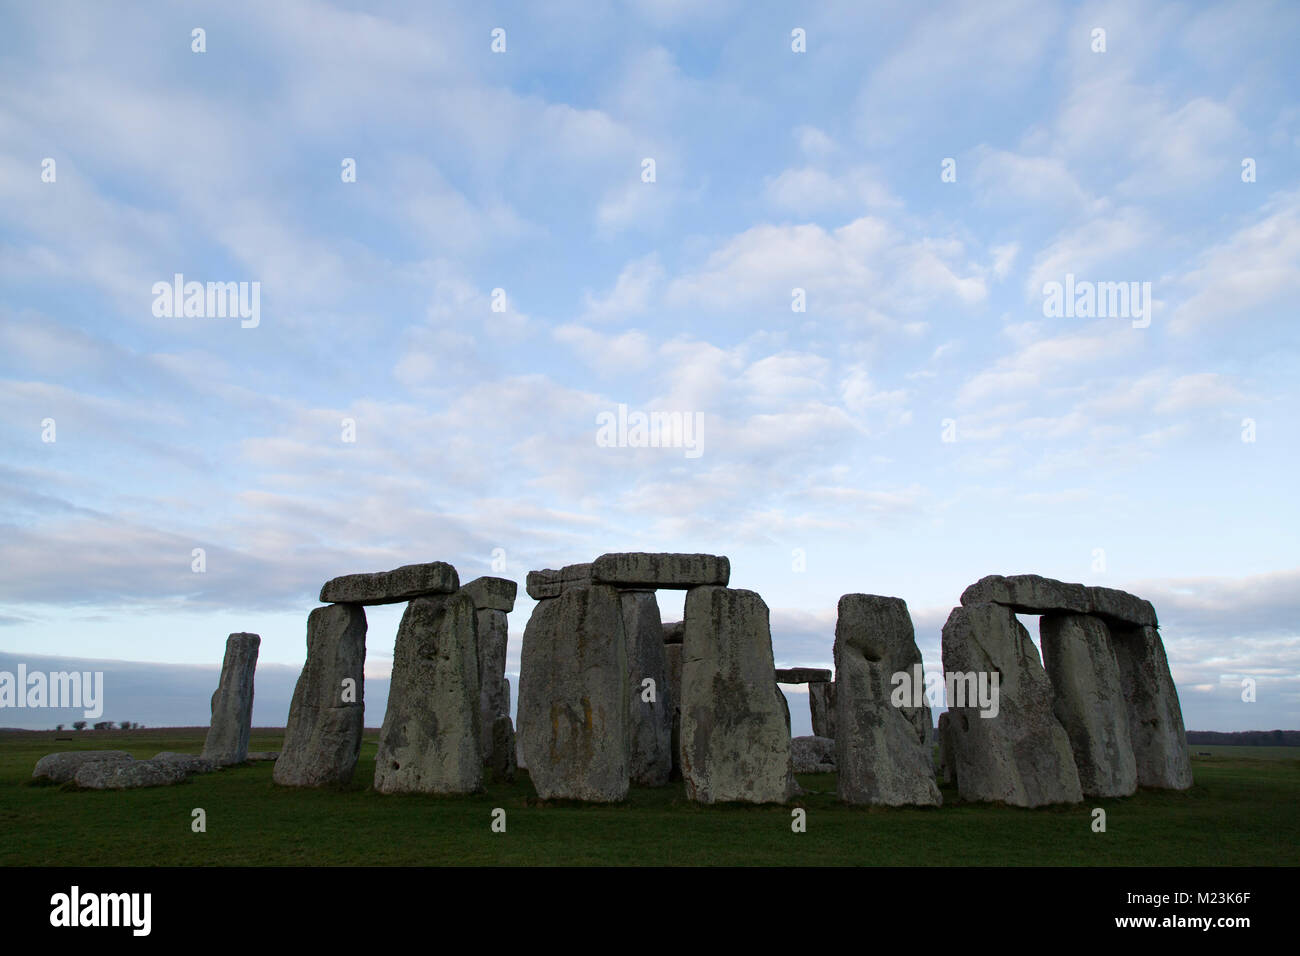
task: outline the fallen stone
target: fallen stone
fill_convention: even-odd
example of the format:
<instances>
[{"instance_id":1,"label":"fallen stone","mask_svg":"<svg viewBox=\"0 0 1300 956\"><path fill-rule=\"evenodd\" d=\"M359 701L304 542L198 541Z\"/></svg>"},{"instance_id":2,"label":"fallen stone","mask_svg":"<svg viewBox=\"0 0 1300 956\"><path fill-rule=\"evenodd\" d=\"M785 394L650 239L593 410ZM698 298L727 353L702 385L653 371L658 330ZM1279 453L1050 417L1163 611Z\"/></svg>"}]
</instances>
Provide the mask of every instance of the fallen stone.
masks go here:
<instances>
[{"instance_id":1,"label":"fallen stone","mask_svg":"<svg viewBox=\"0 0 1300 956\"><path fill-rule=\"evenodd\" d=\"M197 774L204 774L214 772L221 766L214 761L197 755L174 752L158 752L151 760L158 763L165 763L178 767L188 775Z\"/></svg>"},{"instance_id":2,"label":"fallen stone","mask_svg":"<svg viewBox=\"0 0 1300 956\"><path fill-rule=\"evenodd\" d=\"M490 609L508 613L514 609L517 592L517 583L512 580L498 577L484 576L475 579L461 586L460 590L468 594L474 602L476 610Z\"/></svg>"},{"instance_id":3,"label":"fallen stone","mask_svg":"<svg viewBox=\"0 0 1300 956\"><path fill-rule=\"evenodd\" d=\"M64 783L72 780L80 767L87 763L99 761L127 761L135 759L128 752L117 750L93 750L91 751L69 751L47 754L37 761L32 775L34 779L46 779L58 783Z\"/></svg>"},{"instance_id":4,"label":"fallen stone","mask_svg":"<svg viewBox=\"0 0 1300 956\"><path fill-rule=\"evenodd\" d=\"M663 639L665 644L681 644L684 638L684 631L685 627L684 622L678 621L679 622L663 623Z\"/></svg>"},{"instance_id":5,"label":"fallen stone","mask_svg":"<svg viewBox=\"0 0 1300 956\"><path fill-rule=\"evenodd\" d=\"M211 721L201 756L219 766L243 763L247 755L254 698L254 678L261 637L251 633L235 633L228 636L219 684L211 699Z\"/></svg>"},{"instance_id":6,"label":"fallen stone","mask_svg":"<svg viewBox=\"0 0 1300 956\"><path fill-rule=\"evenodd\" d=\"M363 730L365 641L367 624L363 607L357 604L332 604L312 610L307 623L307 659L295 687L281 751L273 772L273 782L283 785L316 787L349 783L359 755Z\"/></svg>"},{"instance_id":7,"label":"fallen stone","mask_svg":"<svg viewBox=\"0 0 1300 956\"><path fill-rule=\"evenodd\" d=\"M833 739L836 735L836 685L834 681L809 684L809 700L813 735Z\"/></svg>"},{"instance_id":8,"label":"fallen stone","mask_svg":"<svg viewBox=\"0 0 1300 956\"><path fill-rule=\"evenodd\" d=\"M836 742L829 738L814 735L796 737L791 740L793 768L795 773L809 774L814 773L834 773L836 769Z\"/></svg>"},{"instance_id":9,"label":"fallen stone","mask_svg":"<svg viewBox=\"0 0 1300 956\"><path fill-rule=\"evenodd\" d=\"M469 794L483 790L483 760L480 724L480 691L478 678L477 613L470 595L458 593L448 596L414 599L406 608L397 633L387 710L379 738L375 764L374 789L381 793Z\"/></svg>"},{"instance_id":10,"label":"fallen stone","mask_svg":"<svg viewBox=\"0 0 1300 956\"><path fill-rule=\"evenodd\" d=\"M1156 627L1158 622L1154 608L1150 602L1124 591L1105 587L1088 587L1087 590L1091 613L1104 618L1107 622L1133 626L1145 626Z\"/></svg>"},{"instance_id":11,"label":"fallen stone","mask_svg":"<svg viewBox=\"0 0 1300 956\"><path fill-rule=\"evenodd\" d=\"M628 664L620 593L613 587L593 585L567 588L557 597L538 602L526 627L522 644L517 732L524 764L540 798L612 802L624 800L629 787L627 699Z\"/></svg>"},{"instance_id":12,"label":"fallen stone","mask_svg":"<svg viewBox=\"0 0 1300 956\"><path fill-rule=\"evenodd\" d=\"M942 799L935 779L932 755L926 747L923 721L929 722L928 704L896 706L893 700L895 674L906 674L909 680L919 680L918 689L923 691L924 681L913 626L905 602L898 598L849 593L839 600L834 649L835 662L837 794L842 801L853 804L910 805L940 806Z\"/></svg>"},{"instance_id":13,"label":"fallen stone","mask_svg":"<svg viewBox=\"0 0 1300 956\"><path fill-rule=\"evenodd\" d=\"M1040 619L1040 640L1044 665L1055 695L1054 712L1069 737L1083 795L1098 797L1130 796L1137 789L1137 774L1119 668L1107 628L1101 619L1089 615L1051 614Z\"/></svg>"},{"instance_id":14,"label":"fallen stone","mask_svg":"<svg viewBox=\"0 0 1300 956\"><path fill-rule=\"evenodd\" d=\"M804 684L827 683L832 680L832 671L828 669L798 667L775 670L777 683L792 684Z\"/></svg>"},{"instance_id":15,"label":"fallen stone","mask_svg":"<svg viewBox=\"0 0 1300 956\"><path fill-rule=\"evenodd\" d=\"M1003 802L1016 806L1031 807L1056 803L1079 803L1083 796L1068 735L1053 712L1053 690L1026 629L1016 620L1014 609L994 602L954 608L942 630L943 665L947 676L964 675L987 679L990 703L996 702L996 716L985 717L964 684L956 689L966 700L949 699L948 728L953 766L961 798L970 801ZM994 674L998 680L996 694L992 693Z\"/></svg>"},{"instance_id":16,"label":"fallen stone","mask_svg":"<svg viewBox=\"0 0 1300 956\"><path fill-rule=\"evenodd\" d=\"M1120 683L1126 703L1128 721L1139 786L1179 790L1189 789L1193 782L1188 747L1180 703L1161 638L1157 629L1151 626L1127 627L1111 625L1109 629L1120 677Z\"/></svg>"},{"instance_id":17,"label":"fallen stone","mask_svg":"<svg viewBox=\"0 0 1300 956\"><path fill-rule=\"evenodd\" d=\"M516 772L516 737L511 718L506 713L496 717L493 722L492 747L492 759L491 766L494 782L503 783L513 782Z\"/></svg>"},{"instance_id":18,"label":"fallen stone","mask_svg":"<svg viewBox=\"0 0 1300 956\"><path fill-rule=\"evenodd\" d=\"M625 634L628 675L629 776L632 784L655 787L666 785L671 775L671 735L673 711L670 694L662 622L654 591L625 590L620 592ZM644 683L647 679L653 681L653 700L647 700L651 690Z\"/></svg>"},{"instance_id":19,"label":"fallen stone","mask_svg":"<svg viewBox=\"0 0 1300 956\"><path fill-rule=\"evenodd\" d=\"M968 606L984 603L993 603L1010 607L1018 613L1039 614L1055 612L1087 613L1091 610L1087 589L1081 584L1070 584L1033 574L1009 576L989 575L967 587L960 597L961 606Z\"/></svg>"},{"instance_id":20,"label":"fallen stone","mask_svg":"<svg viewBox=\"0 0 1300 956\"><path fill-rule=\"evenodd\" d=\"M184 781L189 775L182 765L168 761L151 760L97 761L84 763L76 772L73 781L77 787L102 790L118 790L173 785Z\"/></svg>"},{"instance_id":21,"label":"fallen stone","mask_svg":"<svg viewBox=\"0 0 1300 956\"><path fill-rule=\"evenodd\" d=\"M699 586L712 585L724 586L729 582L730 565L727 557L702 554L652 553L610 553L599 556L592 565L592 577L595 582L626 588L669 589L688 589Z\"/></svg>"},{"instance_id":22,"label":"fallen stone","mask_svg":"<svg viewBox=\"0 0 1300 956\"><path fill-rule=\"evenodd\" d=\"M756 592L715 586L691 588L686 597L681 692L681 767L689 799L704 803L735 801L758 803L784 803L790 798L793 784L790 736L782 710L783 696L776 685L768 607Z\"/></svg>"},{"instance_id":23,"label":"fallen stone","mask_svg":"<svg viewBox=\"0 0 1300 956\"><path fill-rule=\"evenodd\" d=\"M321 589L320 598L321 603L338 603L360 605L381 605L404 602L417 598L455 592L459 587L459 578L455 568L443 561L402 566L392 571L344 575L328 581Z\"/></svg>"},{"instance_id":24,"label":"fallen stone","mask_svg":"<svg viewBox=\"0 0 1300 956\"><path fill-rule=\"evenodd\" d=\"M564 566L561 570L547 569L529 572L526 578L526 592L535 600L542 600L557 597L565 590L571 587L584 587L592 585L591 563Z\"/></svg>"},{"instance_id":25,"label":"fallen stone","mask_svg":"<svg viewBox=\"0 0 1300 956\"><path fill-rule=\"evenodd\" d=\"M280 751L249 751L247 758L247 762L271 762L277 760L280 754Z\"/></svg>"}]
</instances>

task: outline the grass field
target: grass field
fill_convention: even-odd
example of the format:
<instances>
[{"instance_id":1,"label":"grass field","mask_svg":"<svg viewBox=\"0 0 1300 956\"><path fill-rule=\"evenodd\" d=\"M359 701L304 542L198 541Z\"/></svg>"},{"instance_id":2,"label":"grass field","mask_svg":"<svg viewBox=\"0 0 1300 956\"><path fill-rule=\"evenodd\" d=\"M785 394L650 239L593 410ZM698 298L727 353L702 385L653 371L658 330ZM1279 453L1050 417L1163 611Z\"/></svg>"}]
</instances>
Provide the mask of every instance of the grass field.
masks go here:
<instances>
[{"instance_id":1,"label":"grass field","mask_svg":"<svg viewBox=\"0 0 1300 956\"><path fill-rule=\"evenodd\" d=\"M614 806L538 805L524 774L511 785L489 784L486 793L471 797L382 796L371 790L377 734L368 732L352 787L339 791L290 790L274 786L269 762L198 776L178 786L117 792L79 791L67 786L33 784L30 773L38 757L58 749L123 749L142 759L162 750L200 751L204 728L82 732L68 742L54 740L69 733L0 732L0 865L451 865L692 864L713 865L1000 865L1215 866L1300 864L1300 756L1294 749L1211 746L1192 747L1213 756L1192 758L1196 785L1188 792L1143 791L1130 798L1087 802L1077 807L1030 810L959 803L954 789L944 788L945 807L937 809L863 809L836 804L834 775L800 776L807 793L795 805L807 811L807 832L791 832L791 807L703 807L687 802L681 784L655 790L634 788L627 803ZM250 749L278 750L280 731L254 731ZM1107 811L1107 832L1093 833L1091 810L1098 805ZM192 809L206 810L207 833L191 832ZM493 808L506 810L507 832L490 830Z\"/></svg>"}]
</instances>

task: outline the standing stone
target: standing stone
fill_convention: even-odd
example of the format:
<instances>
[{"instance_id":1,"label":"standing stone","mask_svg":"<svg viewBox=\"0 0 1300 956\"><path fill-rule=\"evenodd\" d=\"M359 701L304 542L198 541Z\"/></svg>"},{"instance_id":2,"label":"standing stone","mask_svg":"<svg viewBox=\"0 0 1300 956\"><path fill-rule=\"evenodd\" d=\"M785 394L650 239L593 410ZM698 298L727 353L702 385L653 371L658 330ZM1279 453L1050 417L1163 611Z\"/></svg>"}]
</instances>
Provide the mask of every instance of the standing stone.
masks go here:
<instances>
[{"instance_id":1,"label":"standing stone","mask_svg":"<svg viewBox=\"0 0 1300 956\"><path fill-rule=\"evenodd\" d=\"M792 759L794 772L802 774L823 773L836 773L836 743L833 739L813 735L792 738Z\"/></svg>"},{"instance_id":2,"label":"standing stone","mask_svg":"<svg viewBox=\"0 0 1300 956\"><path fill-rule=\"evenodd\" d=\"M398 630L387 710L379 740L374 781L375 790L382 793L464 794L478 792L483 788L483 760L481 751L476 610L470 594L458 593L449 597L421 598L409 602Z\"/></svg>"},{"instance_id":3,"label":"standing stone","mask_svg":"<svg viewBox=\"0 0 1300 956\"><path fill-rule=\"evenodd\" d=\"M508 642L508 612L513 611L517 590L516 582L507 579L492 577L480 577L461 587L460 591L470 596L474 603L477 619L478 668L480 687L480 715L481 749L484 762L492 763L493 725L498 715L508 714L510 705L506 681L504 677Z\"/></svg>"},{"instance_id":4,"label":"standing stone","mask_svg":"<svg viewBox=\"0 0 1300 956\"><path fill-rule=\"evenodd\" d=\"M671 753L672 706L661 617L654 591L629 591L620 593L624 623L628 669L629 774L631 783L651 787L664 786L670 778L672 762ZM646 701L648 692L643 683L647 678L653 680L654 700Z\"/></svg>"},{"instance_id":5,"label":"standing stone","mask_svg":"<svg viewBox=\"0 0 1300 956\"><path fill-rule=\"evenodd\" d=\"M938 742L938 749L937 776L942 783L951 785L956 781L952 750L950 727L950 714L946 711L939 715L937 732Z\"/></svg>"},{"instance_id":6,"label":"standing stone","mask_svg":"<svg viewBox=\"0 0 1300 956\"><path fill-rule=\"evenodd\" d=\"M201 756L221 766L243 763L247 758L254 694L254 676L260 644L260 635L248 633L235 633L228 636L219 684L211 699L211 722Z\"/></svg>"},{"instance_id":7,"label":"standing stone","mask_svg":"<svg viewBox=\"0 0 1300 956\"><path fill-rule=\"evenodd\" d=\"M789 708L788 699L778 683L777 691L787 734L792 734L792 725L791 716Z\"/></svg>"},{"instance_id":8,"label":"standing stone","mask_svg":"<svg viewBox=\"0 0 1300 956\"><path fill-rule=\"evenodd\" d=\"M954 608L942 630L942 651L945 674L959 694L949 693L948 727L954 770L960 795L964 800L997 802L1026 807L1082 801L1082 792L1068 736L1053 712L1053 692L1036 649L1011 607L987 602ZM973 689L981 675L989 681L990 705L984 717ZM991 682L995 675L998 680L996 693ZM964 693L965 700L953 699Z\"/></svg>"},{"instance_id":9,"label":"standing stone","mask_svg":"<svg viewBox=\"0 0 1300 956\"><path fill-rule=\"evenodd\" d=\"M403 566L392 571L344 575L330 580L321 588L320 599L321 603L348 603L362 605L379 605L405 602L420 597L451 593L459 588L459 579L455 568L443 561Z\"/></svg>"},{"instance_id":10,"label":"standing stone","mask_svg":"<svg viewBox=\"0 0 1300 956\"><path fill-rule=\"evenodd\" d=\"M768 607L757 593L709 585L691 589L686 598L682 672L681 765L689 799L704 803L739 801L755 803L786 802L793 793L791 737L782 712L782 694L776 685Z\"/></svg>"},{"instance_id":11,"label":"standing stone","mask_svg":"<svg viewBox=\"0 0 1300 956\"><path fill-rule=\"evenodd\" d=\"M836 685L834 681L813 683L809 685L809 700L813 732L815 736L834 739L836 735Z\"/></svg>"},{"instance_id":12,"label":"standing stone","mask_svg":"<svg viewBox=\"0 0 1300 956\"><path fill-rule=\"evenodd\" d=\"M628 672L623 612L619 592L611 586L594 585L565 588L558 597L538 602L525 629L521 654L518 734L523 761L541 799L569 799L613 803L625 799L629 788L627 676Z\"/></svg>"},{"instance_id":13,"label":"standing stone","mask_svg":"<svg viewBox=\"0 0 1300 956\"><path fill-rule=\"evenodd\" d=\"M1111 625L1110 632L1126 704L1128 721L1139 786L1180 790L1191 788L1193 781L1189 754L1180 703L1161 638L1155 626L1126 627Z\"/></svg>"},{"instance_id":14,"label":"standing stone","mask_svg":"<svg viewBox=\"0 0 1300 956\"><path fill-rule=\"evenodd\" d=\"M1099 797L1128 796L1136 791L1137 773L1119 670L1107 627L1099 618L1088 615L1050 614L1040 619L1040 640L1045 668L1055 693L1054 712L1069 736L1083 795Z\"/></svg>"},{"instance_id":15,"label":"standing stone","mask_svg":"<svg viewBox=\"0 0 1300 956\"><path fill-rule=\"evenodd\" d=\"M281 752L274 767L273 780L280 785L316 787L350 782L358 757L363 733L365 643L367 623L363 607L353 604L334 604L312 610L307 625L307 658L294 691Z\"/></svg>"},{"instance_id":16,"label":"standing stone","mask_svg":"<svg viewBox=\"0 0 1300 956\"><path fill-rule=\"evenodd\" d=\"M493 720L492 747L492 761L490 765L493 773L493 781L497 783L508 783L514 780L516 773L516 738L511 717L507 714L500 714Z\"/></svg>"},{"instance_id":17,"label":"standing stone","mask_svg":"<svg viewBox=\"0 0 1300 956\"><path fill-rule=\"evenodd\" d=\"M663 639L665 644L681 644L684 639L684 621L663 623Z\"/></svg>"},{"instance_id":18,"label":"standing stone","mask_svg":"<svg viewBox=\"0 0 1300 956\"><path fill-rule=\"evenodd\" d=\"M925 685L912 624L905 602L898 598L849 593L839 600L835 642L837 791L840 799L850 804L919 805L940 806L942 799L934 775L933 759L925 743L925 732L916 722L921 714L929 721L928 705L909 702L897 706L893 700L895 674L906 674L920 695Z\"/></svg>"},{"instance_id":19,"label":"standing stone","mask_svg":"<svg viewBox=\"0 0 1300 956\"><path fill-rule=\"evenodd\" d=\"M665 643L667 692L672 712L670 747L671 765L670 780L678 780L682 779L680 757L681 699L682 653L683 645L679 643Z\"/></svg>"}]
</instances>

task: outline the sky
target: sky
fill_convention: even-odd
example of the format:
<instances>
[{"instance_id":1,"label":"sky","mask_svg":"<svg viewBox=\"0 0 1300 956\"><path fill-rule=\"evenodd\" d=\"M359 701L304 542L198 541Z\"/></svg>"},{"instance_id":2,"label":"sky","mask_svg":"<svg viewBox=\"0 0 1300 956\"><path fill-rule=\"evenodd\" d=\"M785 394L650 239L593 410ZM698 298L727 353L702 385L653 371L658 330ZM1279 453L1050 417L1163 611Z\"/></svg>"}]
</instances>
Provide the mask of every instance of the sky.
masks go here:
<instances>
[{"instance_id":1,"label":"sky","mask_svg":"<svg viewBox=\"0 0 1300 956\"><path fill-rule=\"evenodd\" d=\"M520 640L533 605L521 588L526 572L629 550L727 554L732 586L758 591L770 607L775 664L831 667L837 598L856 591L906 599L928 670L939 668L939 630L966 585L989 573L1030 573L1129 590L1153 601L1189 730L1300 728L1300 549L1297 300L1300 296L1300 7L1289 3L762 3L661 1L445 4L282 2L0 4L0 661L133 661L132 679L108 685L105 718L203 724L208 690L179 701L166 674L216 675L229 632L262 635L258 726L282 726L320 584L336 575L435 560L520 581L506 666L517 691ZM183 282L257 284L256 316L169 314L155 287ZM621 408L699 422L693 447L602 441L597 423ZM1048 307L1051 285L1123 284L1146 314L1109 299L1060 314ZM400 607L370 609L367 676L387 679ZM4 711L0 726L53 726L51 714ZM682 594L659 592L664 620L680 619Z\"/></svg>"}]
</instances>

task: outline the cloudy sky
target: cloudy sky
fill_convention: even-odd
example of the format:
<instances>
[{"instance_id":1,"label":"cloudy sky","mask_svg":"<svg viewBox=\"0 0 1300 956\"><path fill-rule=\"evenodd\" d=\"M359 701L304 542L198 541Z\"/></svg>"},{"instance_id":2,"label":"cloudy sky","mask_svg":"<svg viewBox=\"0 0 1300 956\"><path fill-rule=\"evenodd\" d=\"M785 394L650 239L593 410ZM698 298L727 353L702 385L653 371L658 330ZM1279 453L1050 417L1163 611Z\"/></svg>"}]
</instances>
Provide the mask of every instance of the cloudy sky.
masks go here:
<instances>
[{"instance_id":1,"label":"cloudy sky","mask_svg":"<svg viewBox=\"0 0 1300 956\"><path fill-rule=\"evenodd\" d=\"M544 18L518 4L277 2L6 4L0 14L0 642L6 661L60 657L217 667L228 632L260 632L263 665L301 666L306 615L329 576L445 559L468 581L503 561L508 578L618 550L704 551L731 557L733 585L760 591L771 608L777 665L829 665L837 597L857 591L904 597L929 667L938 667L938 631L964 586L986 574L1028 572L1133 590L1155 602L1189 729L1300 727L1300 590L1296 302L1300 295L1300 92L1295 54L1300 8L1288 3L965 4L548 2ZM156 314L155 282L258 282L259 320ZM606 447L597 441L597 416L630 410L685 413L701 421L698 456L680 447ZM1068 280L1149 288L1150 314L1046 315L1044 286ZM371 612L368 674L386 677L400 607ZM138 720L155 679L109 699L105 716ZM521 590L511 621L510 671L532 603ZM202 723L207 696L153 720ZM258 707L255 723L282 725L288 697ZM680 615L681 595L665 594L664 619ZM1242 678L1257 680L1257 701L1241 701Z\"/></svg>"}]
</instances>

